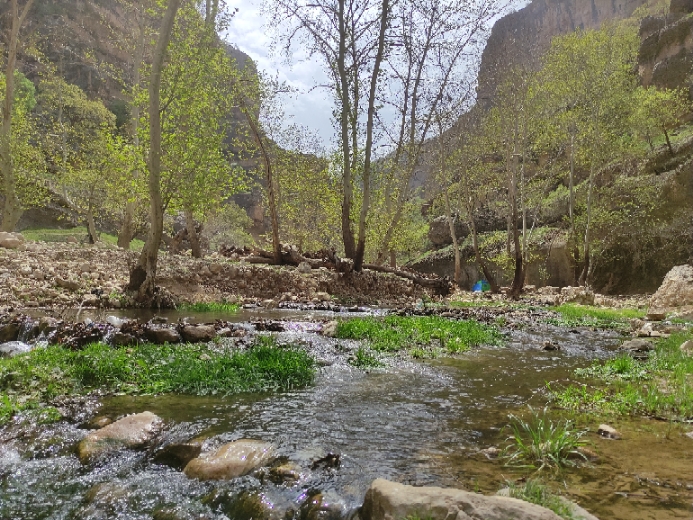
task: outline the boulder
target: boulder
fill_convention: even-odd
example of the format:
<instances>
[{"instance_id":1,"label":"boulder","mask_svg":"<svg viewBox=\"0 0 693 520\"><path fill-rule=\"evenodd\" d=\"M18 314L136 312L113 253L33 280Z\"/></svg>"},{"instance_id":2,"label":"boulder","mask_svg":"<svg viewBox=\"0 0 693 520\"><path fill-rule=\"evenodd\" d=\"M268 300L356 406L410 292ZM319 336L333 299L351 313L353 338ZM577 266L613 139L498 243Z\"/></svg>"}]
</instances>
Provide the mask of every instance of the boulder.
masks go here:
<instances>
[{"instance_id":1,"label":"boulder","mask_svg":"<svg viewBox=\"0 0 693 520\"><path fill-rule=\"evenodd\" d=\"M561 299L562 303L574 303L582 305L594 305L595 296L592 291L584 287L563 287L561 290Z\"/></svg>"},{"instance_id":2,"label":"boulder","mask_svg":"<svg viewBox=\"0 0 693 520\"><path fill-rule=\"evenodd\" d=\"M79 458L82 463L86 463L103 454L122 448L140 448L151 442L161 429L163 423L162 419L150 412L146 411L142 413L127 416L86 436L78 445L77 449Z\"/></svg>"},{"instance_id":3,"label":"boulder","mask_svg":"<svg viewBox=\"0 0 693 520\"><path fill-rule=\"evenodd\" d=\"M19 341L11 341L0 344L0 358L12 357L30 352L33 348L31 346L23 342Z\"/></svg>"},{"instance_id":4,"label":"boulder","mask_svg":"<svg viewBox=\"0 0 693 520\"><path fill-rule=\"evenodd\" d=\"M274 457L275 449L271 444L262 441L246 439L241 439L223 445L216 450L202 455L192 460L185 466L184 473L190 478L197 478L201 480L228 480L245 475L266 464Z\"/></svg>"},{"instance_id":5,"label":"boulder","mask_svg":"<svg viewBox=\"0 0 693 520\"><path fill-rule=\"evenodd\" d=\"M599 519L574 502L573 502L562 496L556 497L568 508L570 509L571 517L576 520L599 520ZM497 494L497 496L511 496L510 488L502 488Z\"/></svg>"},{"instance_id":6,"label":"boulder","mask_svg":"<svg viewBox=\"0 0 693 520\"><path fill-rule=\"evenodd\" d=\"M336 321L331 321L326 323L325 323L322 328L322 334L327 337L334 337L336 336L339 323Z\"/></svg>"},{"instance_id":7,"label":"boulder","mask_svg":"<svg viewBox=\"0 0 693 520\"><path fill-rule=\"evenodd\" d=\"M19 248L25 241L23 236L19 233L0 232L0 247L8 249L15 249Z\"/></svg>"},{"instance_id":8,"label":"boulder","mask_svg":"<svg viewBox=\"0 0 693 520\"><path fill-rule=\"evenodd\" d=\"M0 342L12 342L17 340L19 335L20 328L20 324L16 322L10 322L5 324L0 324Z\"/></svg>"},{"instance_id":9,"label":"boulder","mask_svg":"<svg viewBox=\"0 0 693 520\"><path fill-rule=\"evenodd\" d=\"M546 508L513 498L497 496L487 496L456 489L433 487L415 487L396 483L381 479L376 479L367 491L360 515L361 520L397 520L409 517L426 518L432 520L454 519L459 520L506 520L511 518L515 520L559 520L559 516Z\"/></svg>"},{"instance_id":10,"label":"boulder","mask_svg":"<svg viewBox=\"0 0 693 520\"><path fill-rule=\"evenodd\" d=\"M210 341L216 337L216 331L214 325L185 325L180 328L180 334L184 340L191 343L202 342L206 342Z\"/></svg>"},{"instance_id":11,"label":"boulder","mask_svg":"<svg viewBox=\"0 0 693 520\"><path fill-rule=\"evenodd\" d=\"M151 342L156 344L173 343L177 343L181 341L181 337L177 331L169 327L163 326L148 326L145 330L145 337Z\"/></svg>"},{"instance_id":12,"label":"boulder","mask_svg":"<svg viewBox=\"0 0 693 520\"><path fill-rule=\"evenodd\" d=\"M436 218L430 223L428 237L433 246L437 248L452 244L452 239L450 231L450 226L446 216L441 216ZM461 220L457 216L453 216L453 224L456 236L460 242L467 237L469 233L467 225Z\"/></svg>"},{"instance_id":13,"label":"boulder","mask_svg":"<svg viewBox=\"0 0 693 520\"><path fill-rule=\"evenodd\" d=\"M200 455L203 443L192 441L190 442L177 442L169 444L159 451L154 458L155 462L166 465L181 470L192 460Z\"/></svg>"},{"instance_id":14,"label":"boulder","mask_svg":"<svg viewBox=\"0 0 693 520\"><path fill-rule=\"evenodd\" d=\"M639 353L652 351L654 348L652 342L642 339L635 339L626 341L621 345L620 349L633 353Z\"/></svg>"},{"instance_id":15,"label":"boulder","mask_svg":"<svg viewBox=\"0 0 693 520\"><path fill-rule=\"evenodd\" d=\"M650 299L650 313L661 313L687 306L693 306L693 266L687 264L674 267L668 272L659 288Z\"/></svg>"}]
</instances>

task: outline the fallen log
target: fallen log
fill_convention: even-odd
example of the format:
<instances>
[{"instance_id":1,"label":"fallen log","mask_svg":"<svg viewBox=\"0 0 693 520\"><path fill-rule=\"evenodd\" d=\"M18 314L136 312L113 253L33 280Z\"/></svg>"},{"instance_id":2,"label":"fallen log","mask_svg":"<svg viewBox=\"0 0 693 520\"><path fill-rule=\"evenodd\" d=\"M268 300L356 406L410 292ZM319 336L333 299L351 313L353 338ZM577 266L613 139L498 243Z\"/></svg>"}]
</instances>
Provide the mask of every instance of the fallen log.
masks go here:
<instances>
[{"instance_id":1,"label":"fallen log","mask_svg":"<svg viewBox=\"0 0 693 520\"><path fill-rule=\"evenodd\" d=\"M407 279L420 286L432 289L439 295L446 296L451 293L451 283L448 277L438 278L427 278L418 273L411 272L399 269L373 264L364 264L363 268L373 271L391 274Z\"/></svg>"}]
</instances>

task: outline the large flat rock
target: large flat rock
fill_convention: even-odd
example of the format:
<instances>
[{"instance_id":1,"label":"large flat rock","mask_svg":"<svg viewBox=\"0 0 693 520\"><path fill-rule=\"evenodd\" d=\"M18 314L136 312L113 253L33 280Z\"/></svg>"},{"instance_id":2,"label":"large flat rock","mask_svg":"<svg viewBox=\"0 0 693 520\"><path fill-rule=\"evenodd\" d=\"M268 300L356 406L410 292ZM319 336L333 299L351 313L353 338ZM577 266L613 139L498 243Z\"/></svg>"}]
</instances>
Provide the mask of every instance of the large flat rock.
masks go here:
<instances>
[{"instance_id":1,"label":"large flat rock","mask_svg":"<svg viewBox=\"0 0 693 520\"><path fill-rule=\"evenodd\" d=\"M231 479L245 475L266 464L274 457L275 450L273 445L262 441L246 439L242 439L225 444L216 450L202 455L192 460L186 465L184 472L188 477L203 480L222 480Z\"/></svg>"},{"instance_id":2,"label":"large flat rock","mask_svg":"<svg viewBox=\"0 0 693 520\"><path fill-rule=\"evenodd\" d=\"M461 490L435 487L415 487L388 481L384 479L376 479L367 491L360 515L362 520L397 520L414 517L438 520L560 520L559 516L545 508L513 498L498 496L487 496Z\"/></svg>"},{"instance_id":3,"label":"large flat rock","mask_svg":"<svg viewBox=\"0 0 693 520\"><path fill-rule=\"evenodd\" d=\"M690 309L693 305L693 266L687 264L674 267L668 272L659 288L650 300L650 313L663 313L683 308Z\"/></svg>"},{"instance_id":4,"label":"large flat rock","mask_svg":"<svg viewBox=\"0 0 693 520\"><path fill-rule=\"evenodd\" d=\"M111 451L124 448L129 448L133 449L143 447L153 439L160 431L163 423L162 419L150 412L146 411L141 413L127 416L86 436L79 444L77 450L81 462L86 463L99 456Z\"/></svg>"}]
</instances>

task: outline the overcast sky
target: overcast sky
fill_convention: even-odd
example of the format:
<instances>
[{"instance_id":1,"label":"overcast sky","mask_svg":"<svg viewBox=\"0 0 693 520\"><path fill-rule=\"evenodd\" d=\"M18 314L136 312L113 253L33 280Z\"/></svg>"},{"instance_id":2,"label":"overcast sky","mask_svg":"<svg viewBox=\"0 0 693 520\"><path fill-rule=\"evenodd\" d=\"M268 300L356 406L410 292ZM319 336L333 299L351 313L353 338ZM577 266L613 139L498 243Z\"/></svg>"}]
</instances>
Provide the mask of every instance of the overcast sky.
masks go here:
<instances>
[{"instance_id":1,"label":"overcast sky","mask_svg":"<svg viewBox=\"0 0 693 520\"><path fill-rule=\"evenodd\" d=\"M287 115L292 117L292 122L306 127L319 135L325 146L329 147L334 141L335 129L331 118L334 105L327 89L315 86L328 82L321 63L315 58L309 60L297 50L289 61L278 51L271 51L271 35L264 25L264 19L261 13L261 0L228 0L229 9L239 9L232 20L226 37L227 41L251 57L260 69L271 76L277 75L298 91L296 95L285 101L284 106ZM524 4L527 0L514 0L517 6Z\"/></svg>"}]
</instances>

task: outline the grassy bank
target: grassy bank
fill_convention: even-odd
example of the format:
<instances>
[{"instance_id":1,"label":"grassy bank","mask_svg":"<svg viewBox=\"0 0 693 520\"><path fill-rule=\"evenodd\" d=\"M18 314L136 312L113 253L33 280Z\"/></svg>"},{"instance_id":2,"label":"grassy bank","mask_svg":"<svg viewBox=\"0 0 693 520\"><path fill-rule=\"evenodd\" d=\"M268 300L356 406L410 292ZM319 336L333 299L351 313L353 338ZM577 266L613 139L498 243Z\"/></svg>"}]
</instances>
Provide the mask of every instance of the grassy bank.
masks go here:
<instances>
[{"instance_id":1,"label":"grassy bank","mask_svg":"<svg viewBox=\"0 0 693 520\"><path fill-rule=\"evenodd\" d=\"M88 232L87 228L83 226L66 229L54 229L50 228L36 229L31 229L22 231L22 235L28 239L33 241L54 242L67 242L71 236L84 243L88 243ZM117 246L117 236L104 233L99 233L99 239L103 242ZM131 243L131 250L136 251L140 251L145 243L141 240L137 239L133 239Z\"/></svg>"},{"instance_id":2,"label":"grassy bank","mask_svg":"<svg viewBox=\"0 0 693 520\"><path fill-rule=\"evenodd\" d=\"M246 351L228 352L211 349L204 345L154 345L148 344L127 348L115 348L102 344L93 344L76 351L57 346L37 349L27 354L0 361L0 421L7 420L16 412L39 407L57 397L98 393L125 393L134 395L172 393L199 395L222 395L245 392L279 391L305 386L312 383L315 371L314 360L303 350L277 347L271 340L264 340Z\"/></svg>"},{"instance_id":3,"label":"grassy bank","mask_svg":"<svg viewBox=\"0 0 693 520\"><path fill-rule=\"evenodd\" d=\"M594 307L574 304L564 304L550 309L560 315L556 318L548 318L546 321L551 324L564 327L579 327L583 326L600 328L605 329L630 329L629 320L636 318L640 319L644 317L646 313L642 310L629 308L619 309L611 309Z\"/></svg>"},{"instance_id":4,"label":"grassy bank","mask_svg":"<svg viewBox=\"0 0 693 520\"><path fill-rule=\"evenodd\" d=\"M659 340L654 351L646 361L638 361L625 354L605 362L596 362L590 367L576 371L576 376L580 379L584 380L584 384L573 384L563 389L550 388L551 396L558 405L566 409L583 412L654 416L674 420L693 420L693 356L688 355L680 350L680 345L685 341L693 339L693 333L672 334L669 338Z\"/></svg>"},{"instance_id":5,"label":"grassy bank","mask_svg":"<svg viewBox=\"0 0 693 520\"><path fill-rule=\"evenodd\" d=\"M237 313L240 309L240 305L234 303L220 302L205 303L199 302L197 303L190 303L182 304L177 307L178 311L197 312L202 313L206 312L225 313Z\"/></svg>"},{"instance_id":6,"label":"grassy bank","mask_svg":"<svg viewBox=\"0 0 693 520\"><path fill-rule=\"evenodd\" d=\"M408 349L434 348L439 347L451 353L460 352L481 344L496 345L501 343L502 336L496 328L473 321L456 321L435 316L427 317L406 317L390 316L382 319L370 317L366 318L356 318L340 322L337 328L336 337L342 339L352 339L366 341L372 350L393 352Z\"/></svg>"}]
</instances>

